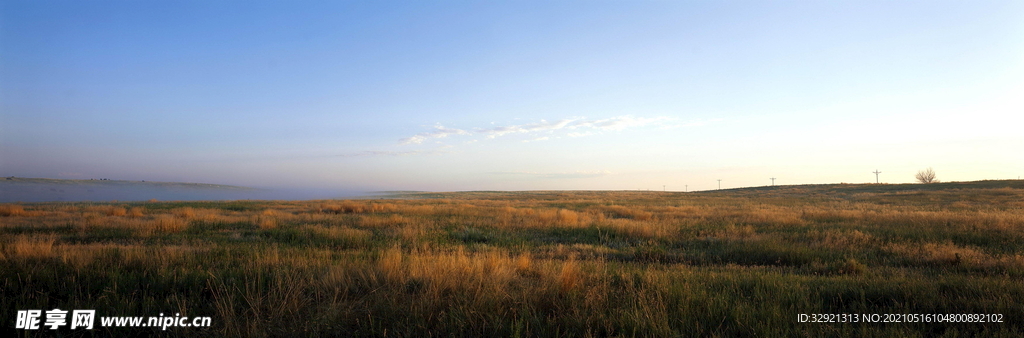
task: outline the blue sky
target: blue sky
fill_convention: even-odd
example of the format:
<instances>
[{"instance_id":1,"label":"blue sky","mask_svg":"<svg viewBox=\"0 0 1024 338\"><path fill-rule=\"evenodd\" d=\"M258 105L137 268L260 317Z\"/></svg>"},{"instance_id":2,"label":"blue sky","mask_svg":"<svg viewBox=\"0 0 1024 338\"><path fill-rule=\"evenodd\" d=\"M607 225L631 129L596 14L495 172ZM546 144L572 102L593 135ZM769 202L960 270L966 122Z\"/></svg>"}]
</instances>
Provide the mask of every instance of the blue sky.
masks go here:
<instances>
[{"instance_id":1,"label":"blue sky","mask_svg":"<svg viewBox=\"0 0 1024 338\"><path fill-rule=\"evenodd\" d=\"M833 1L503 1L376 2L112 1L0 1L0 176L183 181L269 187L369 190L695 189L736 187L778 184L869 182L877 168L884 183L912 182L915 171L932 166L941 180L1006 179L1024 175L1024 29L1024 3L1017 1L942 2Z\"/></svg>"}]
</instances>

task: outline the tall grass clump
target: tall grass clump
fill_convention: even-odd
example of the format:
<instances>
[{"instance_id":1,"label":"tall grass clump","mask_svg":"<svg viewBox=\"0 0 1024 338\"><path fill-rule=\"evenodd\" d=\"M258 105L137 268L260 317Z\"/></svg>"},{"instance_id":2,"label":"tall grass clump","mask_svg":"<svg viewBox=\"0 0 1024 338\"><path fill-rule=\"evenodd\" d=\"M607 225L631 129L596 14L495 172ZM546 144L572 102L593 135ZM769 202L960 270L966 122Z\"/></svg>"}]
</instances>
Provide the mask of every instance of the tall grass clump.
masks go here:
<instances>
[{"instance_id":1,"label":"tall grass clump","mask_svg":"<svg viewBox=\"0 0 1024 338\"><path fill-rule=\"evenodd\" d=\"M176 233L185 230L188 224L188 221L179 217L163 214L165 215L158 215L152 222L152 228L158 232L165 233Z\"/></svg>"},{"instance_id":2,"label":"tall grass clump","mask_svg":"<svg viewBox=\"0 0 1024 338\"><path fill-rule=\"evenodd\" d=\"M20 235L13 238L11 242L6 245L6 257L11 258L45 258L53 256L54 252L54 244L56 241L56 235L51 233L50 234L34 235Z\"/></svg>"},{"instance_id":3,"label":"tall grass clump","mask_svg":"<svg viewBox=\"0 0 1024 338\"><path fill-rule=\"evenodd\" d=\"M7 204L0 204L0 216L23 216L27 214L23 207L19 205Z\"/></svg>"}]
</instances>

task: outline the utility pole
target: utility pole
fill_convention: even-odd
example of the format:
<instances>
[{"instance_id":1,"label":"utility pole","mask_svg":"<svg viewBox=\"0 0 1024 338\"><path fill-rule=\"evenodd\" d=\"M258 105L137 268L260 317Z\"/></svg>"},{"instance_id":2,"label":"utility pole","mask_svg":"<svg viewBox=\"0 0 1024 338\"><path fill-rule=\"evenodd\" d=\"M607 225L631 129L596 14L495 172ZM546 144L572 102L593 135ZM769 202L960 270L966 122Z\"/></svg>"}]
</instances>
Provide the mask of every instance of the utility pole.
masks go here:
<instances>
[{"instance_id":1,"label":"utility pole","mask_svg":"<svg viewBox=\"0 0 1024 338\"><path fill-rule=\"evenodd\" d=\"M773 180L772 181L772 186L776 185L775 184L775 179L777 179L773 177L769 179Z\"/></svg>"},{"instance_id":2,"label":"utility pole","mask_svg":"<svg viewBox=\"0 0 1024 338\"><path fill-rule=\"evenodd\" d=\"M878 174L882 173L876 169L873 173L876 175L876 184L880 183L879 182L879 178Z\"/></svg>"},{"instance_id":3,"label":"utility pole","mask_svg":"<svg viewBox=\"0 0 1024 338\"><path fill-rule=\"evenodd\" d=\"M684 185L684 192L688 192L688 185Z\"/></svg>"},{"instance_id":4,"label":"utility pole","mask_svg":"<svg viewBox=\"0 0 1024 338\"><path fill-rule=\"evenodd\" d=\"M667 191L665 187L667 186L663 185L663 192Z\"/></svg>"},{"instance_id":5,"label":"utility pole","mask_svg":"<svg viewBox=\"0 0 1024 338\"><path fill-rule=\"evenodd\" d=\"M721 188L721 181L723 180L719 179L717 180L718 182L718 190L722 189Z\"/></svg>"}]
</instances>

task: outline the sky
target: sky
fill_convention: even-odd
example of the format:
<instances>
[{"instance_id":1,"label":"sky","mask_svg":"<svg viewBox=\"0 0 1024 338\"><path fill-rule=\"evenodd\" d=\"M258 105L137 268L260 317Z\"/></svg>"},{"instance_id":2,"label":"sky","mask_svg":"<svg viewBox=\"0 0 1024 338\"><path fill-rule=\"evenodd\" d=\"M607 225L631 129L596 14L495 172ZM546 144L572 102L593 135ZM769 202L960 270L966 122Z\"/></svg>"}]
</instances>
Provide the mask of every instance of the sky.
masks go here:
<instances>
[{"instance_id":1,"label":"sky","mask_svg":"<svg viewBox=\"0 0 1024 338\"><path fill-rule=\"evenodd\" d=\"M540 1L0 1L0 176L82 179L95 178L208 183L277 188L358 191L401 190L705 190L778 184L861 183L879 181L886 183L913 183L916 171L933 167L940 182L1019 178L1024 169L1024 1Z\"/></svg>"}]
</instances>

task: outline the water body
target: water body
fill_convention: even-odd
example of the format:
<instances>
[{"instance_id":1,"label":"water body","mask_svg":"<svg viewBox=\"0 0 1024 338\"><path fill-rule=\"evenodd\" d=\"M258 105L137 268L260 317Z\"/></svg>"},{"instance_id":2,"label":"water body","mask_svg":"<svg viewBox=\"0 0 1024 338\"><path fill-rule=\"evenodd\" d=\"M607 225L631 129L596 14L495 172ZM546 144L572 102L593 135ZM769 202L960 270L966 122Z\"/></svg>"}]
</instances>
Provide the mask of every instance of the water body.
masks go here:
<instances>
[{"instance_id":1,"label":"water body","mask_svg":"<svg viewBox=\"0 0 1024 338\"><path fill-rule=\"evenodd\" d=\"M114 180L75 180L5 177L0 179L0 203L21 202L33 202L136 201L156 200L163 201L207 200L298 200L373 197L377 194L346 190L316 189L290 189L258 188L211 184Z\"/></svg>"}]
</instances>

